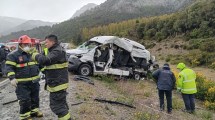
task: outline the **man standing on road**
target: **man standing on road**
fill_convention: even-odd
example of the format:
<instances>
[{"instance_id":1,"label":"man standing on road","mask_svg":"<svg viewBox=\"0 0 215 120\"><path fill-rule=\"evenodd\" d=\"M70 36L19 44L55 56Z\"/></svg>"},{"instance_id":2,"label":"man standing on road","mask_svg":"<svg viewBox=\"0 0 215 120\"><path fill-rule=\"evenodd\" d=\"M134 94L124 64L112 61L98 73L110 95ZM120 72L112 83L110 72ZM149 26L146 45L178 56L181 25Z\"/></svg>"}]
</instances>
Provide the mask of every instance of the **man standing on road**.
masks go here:
<instances>
[{"instance_id":1,"label":"man standing on road","mask_svg":"<svg viewBox=\"0 0 215 120\"><path fill-rule=\"evenodd\" d=\"M188 68L185 67L187 66L183 63L179 63L177 66L177 70L178 68L181 72L179 74L179 79L177 81L177 90L182 93L182 95L185 106L186 109L182 111L185 111L183 112L194 113L195 111L195 95L194 95L197 91L196 84L195 79L196 81L196 73L192 70Z\"/></svg>"},{"instance_id":2,"label":"man standing on road","mask_svg":"<svg viewBox=\"0 0 215 120\"><path fill-rule=\"evenodd\" d=\"M6 64L7 74L10 80L11 80L11 84L16 87L16 94L19 101L20 109L20 119L23 120L32 120L31 117L43 117L43 115L39 110L39 86L40 86L38 81L40 80L39 71L39 67L37 63L32 61L31 56L29 53L31 45L31 39L26 35L24 35L19 38L18 42L19 44L19 48L11 53L7 56Z\"/></svg>"},{"instance_id":3,"label":"man standing on road","mask_svg":"<svg viewBox=\"0 0 215 120\"><path fill-rule=\"evenodd\" d=\"M162 69L159 69L154 72L153 73L152 75L155 79L157 83L158 92L159 96L160 104L160 110L163 111L164 109L164 94L166 95L167 103L167 113L171 114L172 110L172 91L175 85L175 82L176 80L174 75L173 72L172 73L169 66L170 65L166 63L164 64Z\"/></svg>"},{"instance_id":4,"label":"man standing on road","mask_svg":"<svg viewBox=\"0 0 215 120\"><path fill-rule=\"evenodd\" d=\"M53 35L48 35L45 39L45 43L47 49L48 47L48 51L49 52L45 51L46 55L35 53L32 54L32 58L37 61L37 62L43 66L45 66L45 73L47 85L47 89L50 93L50 107L53 112L58 116L59 120L71 120L71 119L68 106L66 101L66 97L67 93L66 90L68 87L69 86L68 81L68 70L67 72L68 65L66 57L66 53L64 49L59 44L57 36Z\"/></svg>"}]
</instances>

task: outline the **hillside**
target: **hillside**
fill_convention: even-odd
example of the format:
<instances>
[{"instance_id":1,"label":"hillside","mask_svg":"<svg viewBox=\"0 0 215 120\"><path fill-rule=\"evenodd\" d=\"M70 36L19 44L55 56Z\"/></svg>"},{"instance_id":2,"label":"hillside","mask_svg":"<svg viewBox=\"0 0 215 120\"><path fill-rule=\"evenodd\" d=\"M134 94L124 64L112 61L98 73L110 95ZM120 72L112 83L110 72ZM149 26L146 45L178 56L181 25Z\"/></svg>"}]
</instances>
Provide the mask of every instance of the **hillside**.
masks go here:
<instances>
[{"instance_id":1,"label":"hillside","mask_svg":"<svg viewBox=\"0 0 215 120\"><path fill-rule=\"evenodd\" d=\"M80 37L80 33L83 27L91 27L101 25L103 25L124 20L146 16L154 16L159 15L176 12L177 11L192 3L193 0L163 0L160 2L164 4L158 4L153 0L155 2L148 2L152 0L143 0L145 1L139 0L127 0L123 3L122 0L107 0L107 1L95 8L87 12L86 12L81 16L74 19L69 20L56 25L53 25L50 32L59 36L60 39L67 41L73 40L76 44L80 43L81 38ZM1 40L5 40L9 39L13 37L17 37L23 34L27 34L30 36L39 38L38 37L42 35L36 34L34 34L41 30L39 29L35 29L31 31L23 31L11 34L12 35L6 36L1 38ZM145 5L144 2L145 2L149 3Z\"/></svg>"},{"instance_id":2,"label":"hillside","mask_svg":"<svg viewBox=\"0 0 215 120\"><path fill-rule=\"evenodd\" d=\"M74 17L78 17L82 14L88 10L95 8L97 5L93 3L88 3L88 4L84 6L78 10L74 13L71 19L76 18Z\"/></svg>"},{"instance_id":3,"label":"hillside","mask_svg":"<svg viewBox=\"0 0 215 120\"><path fill-rule=\"evenodd\" d=\"M83 39L84 38L88 39L90 38L99 35L115 35L120 36L131 37L139 41L140 42L143 40L151 39L152 40L159 40L157 41L171 37L182 36L187 38L188 39L205 38L214 37L215 29L214 31L215 26L214 19L215 19L214 14L214 7L215 1L213 0L205 0L201 1L197 1L191 6L182 11L175 13L171 14L167 14L159 16L151 17L146 17L135 19L124 21L122 22L112 23L108 25L103 26L99 26L91 28L84 28L82 32Z\"/></svg>"},{"instance_id":4,"label":"hillside","mask_svg":"<svg viewBox=\"0 0 215 120\"><path fill-rule=\"evenodd\" d=\"M215 9L215 0L202 0L197 2L191 6L180 12L167 15L157 16L158 17L142 18L136 19L115 23L110 24L105 26L100 26L92 28L84 28L82 31L81 37L83 40L87 40L92 37L100 35L113 35L125 37L136 40L148 47L146 48L155 47L156 43L166 39L169 40L166 42L172 42L171 40L178 37L184 40L184 44L179 44L173 43L172 46L173 47L187 50L188 52L182 56L175 54L168 56L179 61L183 61L192 66L206 66L215 69L215 26L215 15L214 17ZM160 51L164 49L165 48L160 48Z\"/></svg>"}]
</instances>

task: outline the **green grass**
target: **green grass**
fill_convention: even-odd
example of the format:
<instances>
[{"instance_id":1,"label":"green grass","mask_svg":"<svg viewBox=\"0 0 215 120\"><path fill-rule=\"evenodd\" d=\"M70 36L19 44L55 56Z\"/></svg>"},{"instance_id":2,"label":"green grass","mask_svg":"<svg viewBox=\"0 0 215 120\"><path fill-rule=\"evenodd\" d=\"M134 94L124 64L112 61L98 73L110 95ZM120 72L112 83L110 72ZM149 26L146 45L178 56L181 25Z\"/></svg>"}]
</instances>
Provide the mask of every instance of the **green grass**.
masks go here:
<instances>
[{"instance_id":1,"label":"green grass","mask_svg":"<svg viewBox=\"0 0 215 120\"><path fill-rule=\"evenodd\" d=\"M111 109L111 108L106 105L105 108L106 112L107 110L109 114L110 112L110 115L112 115L116 116L116 112Z\"/></svg>"},{"instance_id":2,"label":"green grass","mask_svg":"<svg viewBox=\"0 0 215 120\"><path fill-rule=\"evenodd\" d=\"M111 83L109 84L114 83L117 81L114 80L114 76L108 75L99 75L95 76L96 79L100 81L106 82L107 83Z\"/></svg>"},{"instance_id":3,"label":"green grass","mask_svg":"<svg viewBox=\"0 0 215 120\"><path fill-rule=\"evenodd\" d=\"M181 109L182 109L184 105L183 101L181 99L173 97L172 100L172 105L173 109L178 109L176 110Z\"/></svg>"},{"instance_id":4,"label":"green grass","mask_svg":"<svg viewBox=\"0 0 215 120\"><path fill-rule=\"evenodd\" d=\"M144 92L144 96L146 97L150 97L152 93L150 92Z\"/></svg>"},{"instance_id":5,"label":"green grass","mask_svg":"<svg viewBox=\"0 0 215 120\"><path fill-rule=\"evenodd\" d=\"M124 96L120 97L117 97L116 100L118 102L124 103L129 105L133 105L134 101L134 99L133 98L129 98Z\"/></svg>"},{"instance_id":6,"label":"green grass","mask_svg":"<svg viewBox=\"0 0 215 120\"><path fill-rule=\"evenodd\" d=\"M208 111L202 111L204 110L197 112L196 115L204 120L213 120L213 114L212 113Z\"/></svg>"},{"instance_id":7,"label":"green grass","mask_svg":"<svg viewBox=\"0 0 215 120\"><path fill-rule=\"evenodd\" d=\"M139 112L135 113L134 117L135 115L135 120L159 120L160 116L159 114L146 112Z\"/></svg>"}]
</instances>

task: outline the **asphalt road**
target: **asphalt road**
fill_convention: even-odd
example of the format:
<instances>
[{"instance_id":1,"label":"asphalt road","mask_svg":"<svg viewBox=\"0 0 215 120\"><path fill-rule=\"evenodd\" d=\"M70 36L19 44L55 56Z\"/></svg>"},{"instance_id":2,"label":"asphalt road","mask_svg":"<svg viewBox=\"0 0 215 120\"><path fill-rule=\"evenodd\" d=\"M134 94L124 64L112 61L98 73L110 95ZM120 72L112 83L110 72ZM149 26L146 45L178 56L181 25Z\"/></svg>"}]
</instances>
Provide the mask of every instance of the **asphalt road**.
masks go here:
<instances>
[{"instance_id":1,"label":"asphalt road","mask_svg":"<svg viewBox=\"0 0 215 120\"><path fill-rule=\"evenodd\" d=\"M8 78L4 78L0 77L0 82L6 79Z\"/></svg>"}]
</instances>

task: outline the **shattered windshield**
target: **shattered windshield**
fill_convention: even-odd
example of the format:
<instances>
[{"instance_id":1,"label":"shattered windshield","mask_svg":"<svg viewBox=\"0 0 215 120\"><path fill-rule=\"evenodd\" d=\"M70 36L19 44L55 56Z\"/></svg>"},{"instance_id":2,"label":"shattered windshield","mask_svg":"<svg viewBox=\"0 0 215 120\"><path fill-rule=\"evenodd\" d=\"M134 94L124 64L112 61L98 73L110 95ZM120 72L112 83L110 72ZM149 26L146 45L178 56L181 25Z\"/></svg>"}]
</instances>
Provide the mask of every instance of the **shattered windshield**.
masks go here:
<instances>
[{"instance_id":1,"label":"shattered windshield","mask_svg":"<svg viewBox=\"0 0 215 120\"><path fill-rule=\"evenodd\" d=\"M77 49L82 50L91 50L97 46L101 44L97 42L92 41L94 42L90 41L90 42L86 42L79 46Z\"/></svg>"}]
</instances>

